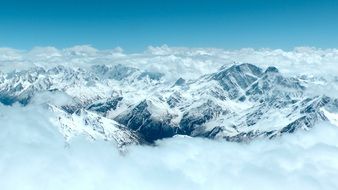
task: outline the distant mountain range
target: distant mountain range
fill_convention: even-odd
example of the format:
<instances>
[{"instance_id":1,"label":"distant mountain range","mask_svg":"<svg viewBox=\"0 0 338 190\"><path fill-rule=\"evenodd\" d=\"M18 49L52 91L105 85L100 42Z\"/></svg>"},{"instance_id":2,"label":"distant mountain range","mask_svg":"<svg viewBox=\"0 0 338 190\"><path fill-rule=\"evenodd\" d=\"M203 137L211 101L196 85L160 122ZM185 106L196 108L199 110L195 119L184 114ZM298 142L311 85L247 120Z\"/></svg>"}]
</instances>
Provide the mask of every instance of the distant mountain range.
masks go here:
<instances>
[{"instance_id":1,"label":"distant mountain range","mask_svg":"<svg viewBox=\"0 0 338 190\"><path fill-rule=\"evenodd\" d=\"M92 139L102 139L111 141L121 148L129 144L150 144L159 139L182 135L239 142L249 142L258 138L274 138L286 133L292 133L298 130L309 130L319 122L326 121L338 125L338 99L323 95L317 96L307 93L307 86L322 80L305 76L285 77L275 66L264 69L248 63L223 66L216 72L191 80L180 78L175 82L170 82L163 80L164 73L148 71L122 65L94 65L88 68L58 66L47 69L36 67L25 70L0 73L0 102L5 105L20 104L25 106L33 103L37 96L45 93L49 96L58 96L62 95L68 97L69 101L58 103L46 100L43 104L47 109L53 113L50 119L64 136L68 140L77 135L85 135Z\"/></svg>"}]
</instances>

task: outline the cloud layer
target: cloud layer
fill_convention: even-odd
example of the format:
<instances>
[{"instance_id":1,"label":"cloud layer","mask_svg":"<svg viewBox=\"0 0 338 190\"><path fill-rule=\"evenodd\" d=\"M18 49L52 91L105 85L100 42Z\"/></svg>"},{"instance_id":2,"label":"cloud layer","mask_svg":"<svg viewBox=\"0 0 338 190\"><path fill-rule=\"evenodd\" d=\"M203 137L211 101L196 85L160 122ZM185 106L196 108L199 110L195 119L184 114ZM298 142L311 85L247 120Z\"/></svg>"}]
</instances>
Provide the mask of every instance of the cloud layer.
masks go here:
<instances>
[{"instance_id":1,"label":"cloud layer","mask_svg":"<svg viewBox=\"0 0 338 190\"><path fill-rule=\"evenodd\" d=\"M124 53L121 48L117 48L110 50L99 50L87 45L82 46L78 46L62 49L57 49L53 47L37 47L27 51L18 50L7 48L0 48L0 66L1 70L22 69L34 65L46 67L62 64L83 67L93 64L123 64L153 71L158 71L166 73L168 79L176 79L180 77L191 78L216 71L221 66L235 62L247 62L255 64L262 67L266 67L271 65L276 66L285 74L311 74L316 76L321 75L334 75L338 73L338 49L321 49L309 47L299 47L290 51L286 51L279 49L255 49L247 48L235 50L228 50L208 48L199 48L169 47L165 45L158 47L149 47L143 52L130 54Z\"/></svg>"},{"instance_id":2,"label":"cloud layer","mask_svg":"<svg viewBox=\"0 0 338 190\"><path fill-rule=\"evenodd\" d=\"M132 146L127 154L121 155L109 142L95 141L90 141L84 137L78 137L67 145L57 130L48 122L49 113L40 106L32 105L25 107L16 106L10 107L0 106L0 121L1 125L0 142L0 174L1 178L0 185L2 190L24 189L28 190L49 189L89 190L96 189L220 189L338 189L338 128L324 123L307 132L303 131L271 141L267 140L258 141L248 144L241 144L195 138L180 137L159 141L157 146Z\"/></svg>"}]
</instances>

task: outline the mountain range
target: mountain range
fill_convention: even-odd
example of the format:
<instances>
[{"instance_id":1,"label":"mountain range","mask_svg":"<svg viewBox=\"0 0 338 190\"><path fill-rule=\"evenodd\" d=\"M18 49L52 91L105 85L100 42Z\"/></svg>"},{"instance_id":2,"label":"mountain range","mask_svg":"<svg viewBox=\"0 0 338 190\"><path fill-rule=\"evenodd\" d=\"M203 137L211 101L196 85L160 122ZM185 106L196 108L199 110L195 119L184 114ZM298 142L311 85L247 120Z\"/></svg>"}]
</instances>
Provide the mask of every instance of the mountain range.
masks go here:
<instances>
[{"instance_id":1,"label":"mountain range","mask_svg":"<svg viewBox=\"0 0 338 190\"><path fill-rule=\"evenodd\" d=\"M73 136L84 135L91 139L101 139L110 141L120 148L133 144L152 144L157 140L180 135L238 142L249 142L256 139L265 138L273 139L284 134L293 133L298 130L309 130L319 122L328 121L338 126L338 99L325 95L315 95L307 92L308 87L315 83L322 82L322 79L304 75L298 76L285 76L275 67L262 68L250 63L237 63L220 67L216 72L188 80L179 77L176 81L168 81L163 78L167 73L153 72L119 64L111 65L95 64L87 68L58 66L46 69L38 66L18 71L0 72L0 102L5 105L10 106L14 104L25 106L38 103L44 106L51 114L50 121L61 131L67 143ZM54 101L51 97L58 100L65 96L67 101Z\"/></svg>"}]
</instances>

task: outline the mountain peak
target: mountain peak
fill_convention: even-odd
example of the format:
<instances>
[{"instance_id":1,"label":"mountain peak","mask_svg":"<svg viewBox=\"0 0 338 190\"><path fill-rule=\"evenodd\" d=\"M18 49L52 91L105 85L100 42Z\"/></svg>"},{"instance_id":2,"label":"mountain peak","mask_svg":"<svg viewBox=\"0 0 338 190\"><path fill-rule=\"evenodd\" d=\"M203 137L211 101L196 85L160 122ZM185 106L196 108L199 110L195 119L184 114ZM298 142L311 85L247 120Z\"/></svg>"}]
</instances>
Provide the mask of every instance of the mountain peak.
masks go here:
<instances>
[{"instance_id":1,"label":"mountain peak","mask_svg":"<svg viewBox=\"0 0 338 190\"><path fill-rule=\"evenodd\" d=\"M225 91L227 91L231 99L234 99L241 95L241 91L245 89L255 82L258 78L262 76L262 69L252 64L248 63L245 63L241 64L237 64L233 65L230 67L222 70L212 75L212 79L213 79L219 82Z\"/></svg>"},{"instance_id":2,"label":"mountain peak","mask_svg":"<svg viewBox=\"0 0 338 190\"><path fill-rule=\"evenodd\" d=\"M273 66L269 66L265 71L264 73L266 74L269 73L279 73L279 70L277 68Z\"/></svg>"},{"instance_id":3,"label":"mountain peak","mask_svg":"<svg viewBox=\"0 0 338 190\"><path fill-rule=\"evenodd\" d=\"M180 78L177 80L176 81L174 85L175 86L181 86L185 84L186 82L186 80L182 78Z\"/></svg>"},{"instance_id":4,"label":"mountain peak","mask_svg":"<svg viewBox=\"0 0 338 190\"><path fill-rule=\"evenodd\" d=\"M69 126L66 130L74 128L80 133L85 133L88 128L93 136L109 140L120 139L118 143L120 146L124 142L135 137L150 143L162 138L168 138L178 134L241 141L258 137L266 136L270 138L286 132L292 132L297 128L306 129L311 127L318 121L325 119L320 110L323 106L333 113L337 113L338 101L330 101L326 97L318 99L305 93L305 89L297 78L283 76L276 67L270 66L264 71L259 67L249 63L244 63L223 67L214 73L186 82L183 78L179 78L174 85L179 87L173 88L172 84L159 81L165 73L147 71L123 65L95 65L91 67L80 69L76 67L58 66L44 72L37 68L0 76L0 102L7 105L19 102L24 106L30 103L34 96L47 91L53 95L58 96L57 92L61 92L73 99L59 104L60 109L56 113L58 122L63 126ZM276 119L280 122L267 125L261 125ZM122 135L115 136L115 133L105 133L112 129ZM279 114L274 114L278 108Z\"/></svg>"}]
</instances>

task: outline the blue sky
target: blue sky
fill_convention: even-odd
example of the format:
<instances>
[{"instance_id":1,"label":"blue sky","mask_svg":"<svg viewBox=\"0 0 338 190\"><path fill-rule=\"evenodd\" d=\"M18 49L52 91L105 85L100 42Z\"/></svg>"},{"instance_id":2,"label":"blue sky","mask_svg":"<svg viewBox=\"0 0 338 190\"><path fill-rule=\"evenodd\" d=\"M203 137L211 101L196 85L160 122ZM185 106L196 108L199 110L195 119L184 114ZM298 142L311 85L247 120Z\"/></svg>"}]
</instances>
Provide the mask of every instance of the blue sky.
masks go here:
<instances>
[{"instance_id":1,"label":"blue sky","mask_svg":"<svg viewBox=\"0 0 338 190\"><path fill-rule=\"evenodd\" d=\"M113 48L119 46L128 51L141 51L150 45L156 46L164 44L171 46L206 47L213 47L229 49L234 49L246 47L261 48L275 48L290 49L296 46L313 46L321 48L336 48L338 43L338 0L297 0L225 0L221 1L211 0L185 0L157 0L141 0L137 1L129 0L43 0L0 0L0 47L9 47L21 49L29 49L35 46L53 46L61 48L82 44L90 44L99 49Z\"/></svg>"}]
</instances>

